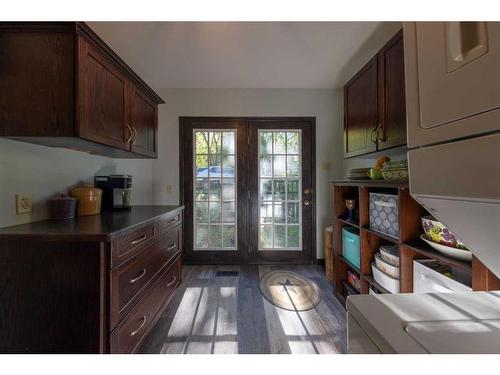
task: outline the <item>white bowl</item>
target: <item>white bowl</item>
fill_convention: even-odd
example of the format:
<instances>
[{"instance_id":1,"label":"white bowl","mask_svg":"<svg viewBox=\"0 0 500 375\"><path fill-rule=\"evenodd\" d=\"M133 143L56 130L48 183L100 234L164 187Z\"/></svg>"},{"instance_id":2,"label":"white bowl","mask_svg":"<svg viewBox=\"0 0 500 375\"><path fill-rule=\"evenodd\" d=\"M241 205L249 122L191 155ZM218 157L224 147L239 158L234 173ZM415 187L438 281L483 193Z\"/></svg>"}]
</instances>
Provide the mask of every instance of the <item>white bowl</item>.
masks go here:
<instances>
[{"instance_id":1,"label":"white bowl","mask_svg":"<svg viewBox=\"0 0 500 375\"><path fill-rule=\"evenodd\" d=\"M400 293L400 280L387 275L376 267L376 263L372 261L371 267L374 280L388 291L392 293Z\"/></svg>"},{"instance_id":2,"label":"white bowl","mask_svg":"<svg viewBox=\"0 0 500 375\"><path fill-rule=\"evenodd\" d=\"M468 250L464 250L448 246L433 242L426 238L425 234L423 234L419 237L433 248L438 251L453 258L465 261L472 261L472 252Z\"/></svg>"},{"instance_id":3,"label":"white bowl","mask_svg":"<svg viewBox=\"0 0 500 375\"><path fill-rule=\"evenodd\" d=\"M375 256L376 267L383 272L388 275L394 278L399 279L399 267L391 264L387 262L381 257L380 253L376 253Z\"/></svg>"},{"instance_id":4,"label":"white bowl","mask_svg":"<svg viewBox=\"0 0 500 375\"><path fill-rule=\"evenodd\" d=\"M380 254L382 259L386 262L391 264L395 266L399 266L400 262L399 247L395 245L381 245L379 251L380 249Z\"/></svg>"}]
</instances>

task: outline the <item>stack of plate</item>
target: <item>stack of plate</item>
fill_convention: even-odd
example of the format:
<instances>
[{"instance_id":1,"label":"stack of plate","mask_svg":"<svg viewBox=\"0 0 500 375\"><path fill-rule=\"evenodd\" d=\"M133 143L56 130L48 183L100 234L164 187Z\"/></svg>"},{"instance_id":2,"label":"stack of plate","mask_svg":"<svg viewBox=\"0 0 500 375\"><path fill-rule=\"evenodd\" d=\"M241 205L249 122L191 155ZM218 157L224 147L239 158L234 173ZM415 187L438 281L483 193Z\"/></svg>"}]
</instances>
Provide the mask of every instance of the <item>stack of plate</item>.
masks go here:
<instances>
[{"instance_id":1,"label":"stack of plate","mask_svg":"<svg viewBox=\"0 0 500 375\"><path fill-rule=\"evenodd\" d=\"M346 174L346 178L352 180L364 180L368 179L367 174L369 168L353 168L348 170Z\"/></svg>"}]
</instances>

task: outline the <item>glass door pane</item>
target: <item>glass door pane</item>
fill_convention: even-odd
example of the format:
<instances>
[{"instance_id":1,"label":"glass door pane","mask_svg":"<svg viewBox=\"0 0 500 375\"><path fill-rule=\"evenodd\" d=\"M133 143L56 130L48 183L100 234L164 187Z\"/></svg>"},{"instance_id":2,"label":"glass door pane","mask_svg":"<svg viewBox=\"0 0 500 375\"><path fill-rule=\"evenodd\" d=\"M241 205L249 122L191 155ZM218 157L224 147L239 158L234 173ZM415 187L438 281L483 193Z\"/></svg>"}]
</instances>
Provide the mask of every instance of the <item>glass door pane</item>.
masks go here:
<instances>
[{"instance_id":1,"label":"glass door pane","mask_svg":"<svg viewBox=\"0 0 500 375\"><path fill-rule=\"evenodd\" d=\"M258 174L259 178L259 250L302 250L302 195L301 183L302 179L301 172L301 130L258 130L259 152L259 170Z\"/></svg>"},{"instance_id":2,"label":"glass door pane","mask_svg":"<svg viewBox=\"0 0 500 375\"><path fill-rule=\"evenodd\" d=\"M237 179L236 156L236 130L212 130L197 129L193 131L194 153L193 164L194 196L193 200L194 204L193 216L194 230L194 237L193 250L237 250L237 206L236 183Z\"/></svg>"}]
</instances>

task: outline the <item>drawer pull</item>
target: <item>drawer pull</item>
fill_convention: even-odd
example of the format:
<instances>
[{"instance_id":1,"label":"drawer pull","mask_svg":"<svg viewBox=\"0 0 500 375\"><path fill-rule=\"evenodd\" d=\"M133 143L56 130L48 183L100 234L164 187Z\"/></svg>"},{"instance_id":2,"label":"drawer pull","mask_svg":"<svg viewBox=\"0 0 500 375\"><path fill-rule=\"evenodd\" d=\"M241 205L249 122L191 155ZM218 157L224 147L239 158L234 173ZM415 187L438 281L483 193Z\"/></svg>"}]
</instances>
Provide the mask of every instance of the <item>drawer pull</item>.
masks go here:
<instances>
[{"instance_id":1,"label":"drawer pull","mask_svg":"<svg viewBox=\"0 0 500 375\"><path fill-rule=\"evenodd\" d=\"M132 284L136 282L141 279L141 278L145 276L146 272L146 269L143 269L140 274L140 275L130 280L129 283Z\"/></svg>"},{"instance_id":2,"label":"drawer pull","mask_svg":"<svg viewBox=\"0 0 500 375\"><path fill-rule=\"evenodd\" d=\"M169 223L173 223L177 221L177 218L173 218L169 220Z\"/></svg>"},{"instance_id":3,"label":"drawer pull","mask_svg":"<svg viewBox=\"0 0 500 375\"><path fill-rule=\"evenodd\" d=\"M131 245L135 245L140 243L144 241L147 237L147 235L145 234L133 240L130 244Z\"/></svg>"},{"instance_id":4,"label":"drawer pull","mask_svg":"<svg viewBox=\"0 0 500 375\"><path fill-rule=\"evenodd\" d=\"M167 251L170 251L176 248L177 246L177 244L175 243L173 243L169 245L167 249Z\"/></svg>"},{"instance_id":5,"label":"drawer pull","mask_svg":"<svg viewBox=\"0 0 500 375\"><path fill-rule=\"evenodd\" d=\"M173 276L171 281L165 286L168 287L174 284L177 280L176 276Z\"/></svg>"},{"instance_id":6,"label":"drawer pull","mask_svg":"<svg viewBox=\"0 0 500 375\"><path fill-rule=\"evenodd\" d=\"M144 326L147 320L147 317L145 316L144 315L141 319L141 323L139 327L135 330L130 333L130 336L133 336L137 334Z\"/></svg>"}]
</instances>

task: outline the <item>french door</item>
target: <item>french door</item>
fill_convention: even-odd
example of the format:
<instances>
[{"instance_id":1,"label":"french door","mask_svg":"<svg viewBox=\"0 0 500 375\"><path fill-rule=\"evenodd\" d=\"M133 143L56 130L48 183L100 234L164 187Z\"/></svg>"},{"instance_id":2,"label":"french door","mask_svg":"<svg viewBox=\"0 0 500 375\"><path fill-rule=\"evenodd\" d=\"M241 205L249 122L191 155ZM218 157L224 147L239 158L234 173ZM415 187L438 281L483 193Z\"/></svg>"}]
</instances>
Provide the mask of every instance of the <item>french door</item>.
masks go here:
<instances>
[{"instance_id":1,"label":"french door","mask_svg":"<svg viewBox=\"0 0 500 375\"><path fill-rule=\"evenodd\" d=\"M315 223L314 184L314 118L207 118L181 117L180 123L181 195L185 207L184 254L185 261L192 263L216 264L221 263L235 264L258 263L308 263L313 260Z\"/></svg>"}]
</instances>

